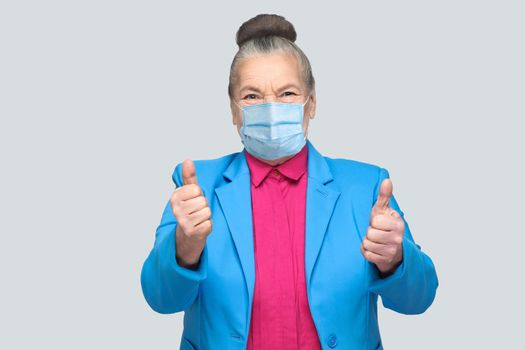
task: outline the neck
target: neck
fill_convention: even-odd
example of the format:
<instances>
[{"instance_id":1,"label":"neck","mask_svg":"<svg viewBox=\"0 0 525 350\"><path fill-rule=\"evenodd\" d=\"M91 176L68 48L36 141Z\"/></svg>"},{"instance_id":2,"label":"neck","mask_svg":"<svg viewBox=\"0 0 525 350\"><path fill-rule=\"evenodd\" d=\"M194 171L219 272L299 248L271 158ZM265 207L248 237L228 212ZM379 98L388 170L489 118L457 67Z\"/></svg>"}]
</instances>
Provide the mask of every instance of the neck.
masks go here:
<instances>
[{"instance_id":1,"label":"neck","mask_svg":"<svg viewBox=\"0 0 525 350\"><path fill-rule=\"evenodd\" d=\"M283 157L273 160L266 160L258 157L254 157L261 161L272 166L275 166L283 163L289 159L290 159L294 156L292 155L290 156Z\"/></svg>"}]
</instances>

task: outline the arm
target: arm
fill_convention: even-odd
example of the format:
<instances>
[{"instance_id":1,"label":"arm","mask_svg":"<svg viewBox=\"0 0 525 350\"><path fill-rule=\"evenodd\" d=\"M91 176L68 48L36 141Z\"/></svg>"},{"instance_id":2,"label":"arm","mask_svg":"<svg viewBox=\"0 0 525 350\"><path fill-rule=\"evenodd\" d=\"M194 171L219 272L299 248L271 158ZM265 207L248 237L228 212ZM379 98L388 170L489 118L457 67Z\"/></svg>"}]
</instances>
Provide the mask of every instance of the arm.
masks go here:
<instances>
[{"instance_id":1,"label":"arm","mask_svg":"<svg viewBox=\"0 0 525 350\"><path fill-rule=\"evenodd\" d=\"M207 245L205 245L200 258L198 266L194 269L187 268L178 264L176 257L176 231L177 223L171 207L170 200L165 207L160 224L157 228L154 245L143 265L141 273L141 284L144 297L152 309L162 314L175 313L186 309L196 300L199 289L199 283L206 278L208 258ZM176 166L172 179L178 187L182 186L181 173L181 164Z\"/></svg>"},{"instance_id":2,"label":"arm","mask_svg":"<svg viewBox=\"0 0 525 350\"><path fill-rule=\"evenodd\" d=\"M433 303L438 285L438 279L435 267L430 257L422 251L420 245L416 244L409 227L399 206L393 194L390 201L390 207L394 209L400 214L404 221L405 225L405 230L402 243L403 249L403 259L400 265L390 274L382 279L377 267L373 264L373 277L369 289L372 292L381 295L382 302L385 307L400 313L409 314L421 314ZM385 178L389 178L388 169L380 168L378 181L374 195L374 202L378 195L378 187Z\"/></svg>"}]
</instances>

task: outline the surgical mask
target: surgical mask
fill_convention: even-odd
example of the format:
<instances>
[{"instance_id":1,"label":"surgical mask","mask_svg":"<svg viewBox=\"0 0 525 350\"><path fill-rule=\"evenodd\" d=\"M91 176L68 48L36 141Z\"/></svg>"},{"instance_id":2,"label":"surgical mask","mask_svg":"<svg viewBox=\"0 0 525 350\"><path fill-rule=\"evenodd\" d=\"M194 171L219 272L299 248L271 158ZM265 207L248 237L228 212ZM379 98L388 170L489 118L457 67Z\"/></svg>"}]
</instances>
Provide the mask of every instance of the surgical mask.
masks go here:
<instances>
[{"instance_id":1,"label":"surgical mask","mask_svg":"<svg viewBox=\"0 0 525 350\"><path fill-rule=\"evenodd\" d=\"M302 127L304 108L309 98L309 96L304 104L276 102L269 102L245 106L242 107L234 101L237 106L242 109L242 126L240 130L241 141L248 152L257 157L267 160L273 160L298 153L306 143L306 136Z\"/></svg>"}]
</instances>

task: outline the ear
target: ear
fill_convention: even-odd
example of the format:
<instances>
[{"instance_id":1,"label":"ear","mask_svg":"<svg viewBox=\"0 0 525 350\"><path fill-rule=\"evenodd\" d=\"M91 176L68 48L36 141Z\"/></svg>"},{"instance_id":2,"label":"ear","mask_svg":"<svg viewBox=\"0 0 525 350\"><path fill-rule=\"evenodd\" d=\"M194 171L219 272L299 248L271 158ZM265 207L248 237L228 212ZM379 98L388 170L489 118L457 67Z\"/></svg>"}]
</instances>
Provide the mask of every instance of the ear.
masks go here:
<instances>
[{"instance_id":1,"label":"ear","mask_svg":"<svg viewBox=\"0 0 525 350\"><path fill-rule=\"evenodd\" d=\"M316 112L316 94L314 89L310 94L310 97L307 103L305 113L310 119L314 119Z\"/></svg>"}]
</instances>

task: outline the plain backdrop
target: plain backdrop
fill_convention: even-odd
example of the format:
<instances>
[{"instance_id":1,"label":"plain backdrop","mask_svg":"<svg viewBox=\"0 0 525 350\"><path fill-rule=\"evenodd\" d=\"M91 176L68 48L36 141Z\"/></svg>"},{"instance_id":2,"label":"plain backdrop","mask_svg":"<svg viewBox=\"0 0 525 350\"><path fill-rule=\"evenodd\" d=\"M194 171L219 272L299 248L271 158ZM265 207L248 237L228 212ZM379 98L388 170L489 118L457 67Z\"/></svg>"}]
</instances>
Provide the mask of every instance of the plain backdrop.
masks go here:
<instances>
[{"instance_id":1,"label":"plain backdrop","mask_svg":"<svg viewBox=\"0 0 525 350\"><path fill-rule=\"evenodd\" d=\"M309 138L321 154L373 163L389 169L396 196L417 242L435 263L440 283L434 304L422 315L402 315L379 306L379 321L385 349L508 349L521 343L523 330L524 206L524 99L525 95L524 8L522 1L352 1L307 3L303 1L225 2L127 1L18 1L0 3L0 206L1 330L0 349L177 349L180 342L183 314L160 315L148 307L140 289L140 269L154 242L155 230L174 187L170 176L176 164L186 158L210 159L243 149L231 118L227 93L229 68L237 47L233 38L241 23L260 13L280 13L293 23L298 33L297 43L309 57L317 83L318 108L309 130Z\"/></svg>"}]
</instances>

